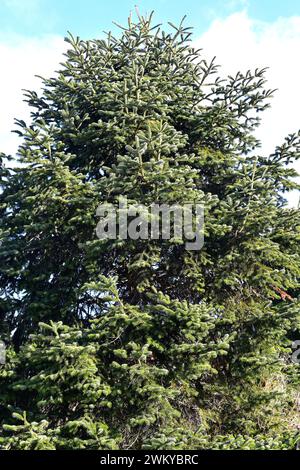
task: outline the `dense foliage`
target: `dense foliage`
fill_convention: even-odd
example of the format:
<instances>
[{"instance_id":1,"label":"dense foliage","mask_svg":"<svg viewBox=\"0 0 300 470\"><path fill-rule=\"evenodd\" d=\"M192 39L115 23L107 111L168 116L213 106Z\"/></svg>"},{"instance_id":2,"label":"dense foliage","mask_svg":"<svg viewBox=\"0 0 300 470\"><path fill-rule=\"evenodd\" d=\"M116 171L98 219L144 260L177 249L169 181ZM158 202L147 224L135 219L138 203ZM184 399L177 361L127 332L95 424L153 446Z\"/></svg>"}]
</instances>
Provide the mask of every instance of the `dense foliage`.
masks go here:
<instances>
[{"instance_id":1,"label":"dense foliage","mask_svg":"<svg viewBox=\"0 0 300 470\"><path fill-rule=\"evenodd\" d=\"M259 143L253 132L260 123L259 113L268 107L272 92L265 89L264 69L221 79L214 61L209 63L191 46L189 27L170 25L166 33L152 23L152 18L139 17L137 23L130 20L117 39L110 34L105 40L83 41L70 35L67 39L70 47L57 77L43 80L43 92L26 91L26 98L32 110L32 123L17 121L22 140L15 160L2 154L0 206L0 336L7 344L7 361L0 369L0 444L3 449L289 449L297 446L300 415L298 394L299 366L291 361L292 341L299 338L300 210L288 207L284 195L297 187L292 163L300 156L300 134L291 135L268 156L259 154ZM99 240L96 236L97 206L104 201L116 205L121 195L134 204L201 202L205 207L205 243L201 251L188 251L178 239Z\"/></svg>"}]
</instances>

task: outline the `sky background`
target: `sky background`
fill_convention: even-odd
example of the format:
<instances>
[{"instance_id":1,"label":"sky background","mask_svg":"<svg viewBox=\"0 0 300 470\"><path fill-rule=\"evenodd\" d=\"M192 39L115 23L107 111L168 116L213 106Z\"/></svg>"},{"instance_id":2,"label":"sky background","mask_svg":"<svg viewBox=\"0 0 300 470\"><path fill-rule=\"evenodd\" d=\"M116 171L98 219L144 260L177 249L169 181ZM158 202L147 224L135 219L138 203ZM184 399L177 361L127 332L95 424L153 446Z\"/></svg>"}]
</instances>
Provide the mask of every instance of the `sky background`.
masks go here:
<instances>
[{"instance_id":1,"label":"sky background","mask_svg":"<svg viewBox=\"0 0 300 470\"><path fill-rule=\"evenodd\" d=\"M261 153L266 154L271 153L276 145L282 143L284 136L300 129L300 0L294 0L95 0L0 0L0 151L13 154L16 150L18 141L16 135L11 133L14 117L29 119L28 110L22 100L22 88L39 90L40 82L34 75L50 76L57 70L66 46L63 39L68 30L84 39L103 36L103 31L118 31L111 21L125 24L130 12L137 6L142 14L155 10L155 23L179 22L183 16L187 15L186 24L194 27L194 42L197 47L203 48L203 54L208 58L217 55L217 61L221 66L220 73L224 75L265 66L270 67L267 76L270 88L278 88L270 110L266 111L263 117L263 123L257 135L262 139ZM299 195L294 194L290 202L296 204Z\"/></svg>"},{"instance_id":2,"label":"sky background","mask_svg":"<svg viewBox=\"0 0 300 470\"><path fill-rule=\"evenodd\" d=\"M38 37L47 33L65 36L67 29L85 38L98 35L104 30L112 29L112 21L124 23L130 11L137 5L142 13L150 12L154 9L159 22L178 21L186 14L190 23L194 26L196 35L200 35L209 28L212 21L217 18L225 18L229 15L246 7L250 17L269 22L273 22L280 17L289 17L295 15L300 15L300 0L294 0L189 0L137 0L133 1L125 0L0 0L0 29L2 37L8 34L15 33L29 37Z\"/></svg>"}]
</instances>

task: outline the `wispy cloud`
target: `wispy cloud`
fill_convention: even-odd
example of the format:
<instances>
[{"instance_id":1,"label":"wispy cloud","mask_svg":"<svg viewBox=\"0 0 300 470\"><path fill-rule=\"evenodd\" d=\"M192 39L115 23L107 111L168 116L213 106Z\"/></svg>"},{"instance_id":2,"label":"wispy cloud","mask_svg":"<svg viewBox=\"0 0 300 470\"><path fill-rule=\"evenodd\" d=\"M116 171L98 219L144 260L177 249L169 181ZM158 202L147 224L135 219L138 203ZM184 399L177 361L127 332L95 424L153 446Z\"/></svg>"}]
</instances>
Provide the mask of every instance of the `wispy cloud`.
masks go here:
<instances>
[{"instance_id":1,"label":"wispy cloud","mask_svg":"<svg viewBox=\"0 0 300 470\"><path fill-rule=\"evenodd\" d=\"M225 2L225 7L232 10L237 10L243 8L247 8L249 5L249 0L228 0L226 1Z\"/></svg>"},{"instance_id":2,"label":"wispy cloud","mask_svg":"<svg viewBox=\"0 0 300 470\"><path fill-rule=\"evenodd\" d=\"M41 0L2 0L5 6L11 10L15 13L21 14L25 12L32 12L39 8L41 3Z\"/></svg>"},{"instance_id":3,"label":"wispy cloud","mask_svg":"<svg viewBox=\"0 0 300 470\"><path fill-rule=\"evenodd\" d=\"M16 18L20 19L27 25L34 26L35 22L40 20L45 21L45 25L47 29L48 22L52 20L48 13L46 22L45 19L44 0L2 0L2 2L7 9L8 12Z\"/></svg>"}]
</instances>

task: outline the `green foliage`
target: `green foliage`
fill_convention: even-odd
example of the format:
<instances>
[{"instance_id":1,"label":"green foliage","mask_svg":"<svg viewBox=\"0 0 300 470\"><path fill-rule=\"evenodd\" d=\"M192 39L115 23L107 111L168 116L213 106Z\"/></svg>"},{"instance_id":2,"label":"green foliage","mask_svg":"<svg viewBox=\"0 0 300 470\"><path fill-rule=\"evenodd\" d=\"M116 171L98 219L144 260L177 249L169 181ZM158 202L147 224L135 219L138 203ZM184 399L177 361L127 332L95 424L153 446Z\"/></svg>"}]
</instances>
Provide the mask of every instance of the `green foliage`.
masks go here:
<instances>
[{"instance_id":1,"label":"green foliage","mask_svg":"<svg viewBox=\"0 0 300 470\"><path fill-rule=\"evenodd\" d=\"M249 71L222 79L214 62L209 63L190 45L190 28L169 26L167 33L152 25L152 17L130 21L117 39L110 34L106 39L84 41L69 35L65 62L55 78L43 79L43 92L26 91L26 98L32 110L32 123L17 122L22 140L14 166L1 154L0 169L0 335L8 344L7 363L0 367L0 446L5 449L287 449L297 447L300 418L297 400L300 367L290 362L291 342L299 335L300 210L287 207L285 193L298 187L291 164L300 157L300 134L291 135L270 155L260 155L254 132L260 122L259 113L268 107L273 92L265 89L264 70ZM105 201L117 206L119 196L126 196L130 204L182 204L193 201L205 205L205 245L200 251L187 251L181 239L98 240L96 236L96 208ZM294 297L292 301L280 299L278 288Z\"/></svg>"}]
</instances>

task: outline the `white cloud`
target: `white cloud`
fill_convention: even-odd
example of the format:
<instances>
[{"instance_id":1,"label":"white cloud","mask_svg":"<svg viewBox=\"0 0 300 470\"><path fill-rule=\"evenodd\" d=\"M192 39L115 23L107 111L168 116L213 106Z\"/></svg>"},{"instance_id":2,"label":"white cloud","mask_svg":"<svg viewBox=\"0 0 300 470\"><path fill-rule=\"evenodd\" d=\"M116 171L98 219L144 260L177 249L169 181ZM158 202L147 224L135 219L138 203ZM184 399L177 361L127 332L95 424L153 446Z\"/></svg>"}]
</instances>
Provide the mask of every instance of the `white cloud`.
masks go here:
<instances>
[{"instance_id":1,"label":"white cloud","mask_svg":"<svg viewBox=\"0 0 300 470\"><path fill-rule=\"evenodd\" d=\"M34 10L38 8L40 3L40 0L3 0L4 5L15 12L16 13L20 14L25 11L28 12Z\"/></svg>"},{"instance_id":2,"label":"white cloud","mask_svg":"<svg viewBox=\"0 0 300 470\"><path fill-rule=\"evenodd\" d=\"M6 17L6 13L16 18L30 31L34 31L34 29L38 23L43 24L43 28L44 34L52 31L59 18L58 14L55 8L48 8L44 0L0 0L1 7L3 6L7 10L4 14L4 18ZM9 22L4 29L0 32L0 36L10 30Z\"/></svg>"},{"instance_id":3,"label":"white cloud","mask_svg":"<svg viewBox=\"0 0 300 470\"><path fill-rule=\"evenodd\" d=\"M17 147L18 141L17 135L10 132L14 127L14 118L29 120L29 110L27 104L23 102L23 94L22 89L29 89L38 90L41 85L41 80L34 76L36 74L47 77L51 75L57 68L62 59L62 53L66 47L62 37L56 36L46 36L42 38L31 39L23 37L10 37L9 41L4 42L0 40L0 62L2 70L0 76L0 151L7 153L14 153Z\"/></svg>"},{"instance_id":4,"label":"white cloud","mask_svg":"<svg viewBox=\"0 0 300 470\"><path fill-rule=\"evenodd\" d=\"M237 10L238 8L247 7L249 3L249 0L227 0L225 3L225 7L230 9L234 9Z\"/></svg>"},{"instance_id":5,"label":"white cloud","mask_svg":"<svg viewBox=\"0 0 300 470\"><path fill-rule=\"evenodd\" d=\"M292 132L296 132L300 127L300 63L299 59L300 41L300 16L284 18L278 18L274 23L267 23L251 19L245 11L239 13L235 13L224 19L218 19L213 22L210 27L196 42L196 46L203 49L204 56L209 57L217 56L217 62L222 66L219 73L232 74L238 71L245 71L250 68L263 67L270 67L266 75L268 82L268 88L277 89L272 102L272 107L262 114L262 124L257 133L262 142L261 153L268 154L274 150L275 146L282 143L285 136ZM290 200L292 204L297 204L299 195L294 193ZM300 171L300 163L296 168Z\"/></svg>"}]
</instances>

